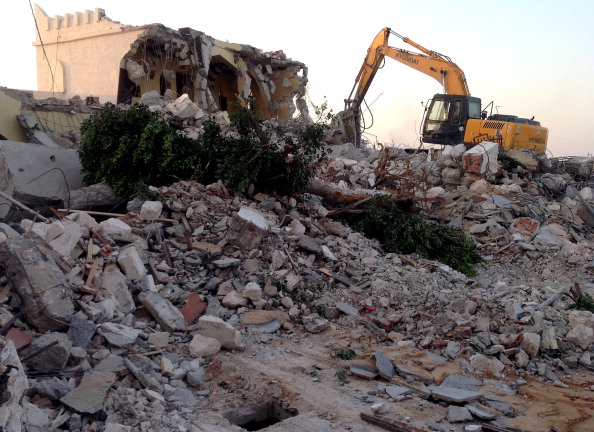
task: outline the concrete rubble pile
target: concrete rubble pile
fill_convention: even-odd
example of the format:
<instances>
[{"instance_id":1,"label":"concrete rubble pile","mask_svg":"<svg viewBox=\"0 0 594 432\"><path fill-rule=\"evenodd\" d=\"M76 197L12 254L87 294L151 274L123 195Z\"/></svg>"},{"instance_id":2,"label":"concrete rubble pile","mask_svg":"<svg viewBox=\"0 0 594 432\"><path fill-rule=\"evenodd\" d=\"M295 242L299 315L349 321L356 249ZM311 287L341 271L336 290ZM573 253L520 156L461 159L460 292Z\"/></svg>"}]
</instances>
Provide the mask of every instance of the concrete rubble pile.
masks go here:
<instances>
[{"instance_id":1,"label":"concrete rubble pile","mask_svg":"<svg viewBox=\"0 0 594 432\"><path fill-rule=\"evenodd\" d=\"M300 420L321 430L352 430L353 412L368 412L438 431L481 424L506 429L520 413L505 397L521 394L523 387L534 381L565 390L572 375L593 369L594 313L569 308L578 292L594 296L594 285L590 277L594 264L592 235L594 195L588 184L594 162L591 158L556 160L510 151L498 162L497 146L485 143L470 150L458 145L439 152L410 153L402 149L357 149L350 145L331 146L332 154L317 175L315 192L325 185L335 191L397 194L414 202L425 216L459 227L472 236L489 264L471 279L439 262L384 252L381 245L329 217L334 201L312 192L296 198L261 194L231 195L222 183L203 185L190 180L151 188L158 200L129 202L127 214L109 218L78 210L40 222L30 219L0 226L0 379L4 384L0 409L0 426L12 431L238 431L240 408L270 392L278 395L310 391L285 388L259 370L260 383L239 365L253 357L265 366L283 352L309 348L318 350L318 363L298 368L304 380L319 382L322 374L331 374L324 385L347 386L356 395L349 417L334 415L315 403L296 402L302 413L266 430L300 430ZM181 97L170 106L152 104L184 119L188 136L197 133L202 117L198 111L186 115L192 104ZM342 380L331 379L336 367L342 369Z\"/></svg>"}]
</instances>

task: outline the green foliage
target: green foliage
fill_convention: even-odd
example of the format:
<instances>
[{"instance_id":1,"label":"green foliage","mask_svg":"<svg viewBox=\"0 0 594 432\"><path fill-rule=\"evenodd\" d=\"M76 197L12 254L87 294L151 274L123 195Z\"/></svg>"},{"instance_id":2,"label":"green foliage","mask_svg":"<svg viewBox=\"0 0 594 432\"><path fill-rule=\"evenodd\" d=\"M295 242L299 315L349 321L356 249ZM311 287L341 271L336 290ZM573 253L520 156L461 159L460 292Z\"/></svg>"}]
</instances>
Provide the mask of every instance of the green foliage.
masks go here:
<instances>
[{"instance_id":1,"label":"green foliage","mask_svg":"<svg viewBox=\"0 0 594 432\"><path fill-rule=\"evenodd\" d=\"M405 212L397 207L394 203L385 198L375 198L370 204L366 212L346 216L343 220L369 237L378 239L388 252L407 254L417 254L424 258L440 261L468 276L476 276L475 264L485 265L486 261L479 255L474 241L461 230L431 222L424 221L419 215Z\"/></svg>"},{"instance_id":2,"label":"green foliage","mask_svg":"<svg viewBox=\"0 0 594 432\"><path fill-rule=\"evenodd\" d=\"M207 182L213 180L223 180L234 190L239 191L246 189L251 183L259 189L273 191L284 194L295 194L303 191L315 174L316 166L327 156L323 144L325 126L318 124L301 125L294 133L285 135L280 146L271 142L270 134L261 128L261 124L250 110L243 109L231 116L231 133L223 135L220 126L210 120L203 125L204 133L201 139L202 149L200 158L202 170L201 177ZM283 129L279 132L283 136Z\"/></svg>"},{"instance_id":3,"label":"green foliage","mask_svg":"<svg viewBox=\"0 0 594 432\"><path fill-rule=\"evenodd\" d=\"M335 374L335 375L340 383L342 384L346 383L348 379L347 376L346 372L339 370L337 370Z\"/></svg>"},{"instance_id":4,"label":"green foliage","mask_svg":"<svg viewBox=\"0 0 594 432\"><path fill-rule=\"evenodd\" d=\"M110 185L119 194L126 198L144 192L148 185L167 185L180 178L186 179L199 177L203 182L225 181L232 190L241 191L253 184L260 189L286 194L297 194L303 191L315 174L316 166L327 156L323 143L325 126L320 124L301 124L288 134L278 131L284 141L278 144L271 142L270 136L252 111L244 108L231 116L230 133L223 133L220 126L212 120L203 124L203 135L196 141L180 134L178 128L164 119L160 114L151 112L145 105L136 104L126 109L121 109L112 104L106 104L101 112L84 121L81 127L82 140L79 152L85 183L90 184L103 182Z\"/></svg>"},{"instance_id":5,"label":"green foliage","mask_svg":"<svg viewBox=\"0 0 594 432\"><path fill-rule=\"evenodd\" d=\"M349 348L348 349L342 350L335 353L335 356L344 360L349 360L356 356L356 352L353 349Z\"/></svg>"},{"instance_id":6,"label":"green foliage","mask_svg":"<svg viewBox=\"0 0 594 432\"><path fill-rule=\"evenodd\" d=\"M146 191L147 185L168 185L178 178L188 178L192 176L196 167L199 143L180 134L177 129L156 113L151 112L146 105L136 104L125 110L120 109L113 104L107 103L101 112L85 120L81 126L82 139L79 152L85 184L105 183L109 185L120 195L127 198Z\"/></svg>"},{"instance_id":7,"label":"green foliage","mask_svg":"<svg viewBox=\"0 0 594 432\"><path fill-rule=\"evenodd\" d=\"M583 294L583 295L576 299L574 303L569 306L569 309L582 310L589 311L594 313L594 299L588 294Z\"/></svg>"}]
</instances>

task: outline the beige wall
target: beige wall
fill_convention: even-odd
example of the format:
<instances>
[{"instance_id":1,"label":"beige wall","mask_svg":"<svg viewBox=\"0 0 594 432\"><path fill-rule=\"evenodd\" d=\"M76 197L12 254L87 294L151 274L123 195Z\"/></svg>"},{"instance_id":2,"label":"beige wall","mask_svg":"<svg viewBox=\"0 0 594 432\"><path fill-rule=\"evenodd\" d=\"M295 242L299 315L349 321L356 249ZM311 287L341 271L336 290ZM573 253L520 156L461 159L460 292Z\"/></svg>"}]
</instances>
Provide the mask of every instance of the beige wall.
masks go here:
<instances>
[{"instance_id":1,"label":"beige wall","mask_svg":"<svg viewBox=\"0 0 594 432\"><path fill-rule=\"evenodd\" d=\"M20 102L0 91L0 133L8 140L13 141L26 142L26 137L16 117L20 113L21 107L21 102Z\"/></svg>"},{"instance_id":2,"label":"beige wall","mask_svg":"<svg viewBox=\"0 0 594 432\"><path fill-rule=\"evenodd\" d=\"M121 59L130 49L130 45L144 32L144 27L127 26L109 20L102 9L97 9L93 12L89 11L50 18L39 6L35 5L35 15L38 22L43 48L39 38L32 44L36 47L37 81L38 90L73 95L104 94L117 95Z\"/></svg>"}]
</instances>

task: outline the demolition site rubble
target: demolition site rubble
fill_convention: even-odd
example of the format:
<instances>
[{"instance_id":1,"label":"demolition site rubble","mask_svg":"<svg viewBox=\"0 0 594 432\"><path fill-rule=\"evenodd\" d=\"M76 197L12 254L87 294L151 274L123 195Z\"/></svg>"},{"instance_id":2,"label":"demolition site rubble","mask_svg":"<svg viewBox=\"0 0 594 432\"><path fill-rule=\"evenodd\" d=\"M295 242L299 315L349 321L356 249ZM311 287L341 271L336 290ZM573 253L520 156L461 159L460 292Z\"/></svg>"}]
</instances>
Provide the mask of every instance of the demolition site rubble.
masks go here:
<instances>
[{"instance_id":1,"label":"demolition site rubble","mask_svg":"<svg viewBox=\"0 0 594 432\"><path fill-rule=\"evenodd\" d=\"M351 145L327 145L330 154L305 194L296 197L268 195L255 191L233 194L222 183L204 184L188 180L150 187L155 198L128 201L126 214L94 211L97 185L72 191L84 205L75 206L54 196L48 205L65 207L41 217L39 207L28 208L0 225L0 343L2 394L0 425L9 431L241 431L360 431L383 430L585 431L592 422L594 313L573 307L592 299L594 193L590 186L593 158L548 158L525 151L500 153L495 143L484 143L469 150L461 145L426 152L392 148L355 148ZM387 253L377 239L368 238L332 217L377 194L412 203L422 217L463 229L475 242L485 262L471 278L444 264L414 255ZM186 136L200 134L201 118L186 97L165 104L160 96L148 94L142 99L152 108L183 122Z\"/></svg>"}]
</instances>

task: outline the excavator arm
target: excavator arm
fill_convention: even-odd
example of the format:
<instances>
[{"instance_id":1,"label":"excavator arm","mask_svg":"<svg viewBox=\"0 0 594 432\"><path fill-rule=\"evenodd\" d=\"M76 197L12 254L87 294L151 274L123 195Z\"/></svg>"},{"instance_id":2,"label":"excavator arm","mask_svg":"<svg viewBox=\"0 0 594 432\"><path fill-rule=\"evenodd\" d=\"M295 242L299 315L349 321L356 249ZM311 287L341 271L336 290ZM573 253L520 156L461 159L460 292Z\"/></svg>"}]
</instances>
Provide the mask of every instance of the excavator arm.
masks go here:
<instances>
[{"instance_id":1,"label":"excavator arm","mask_svg":"<svg viewBox=\"0 0 594 432\"><path fill-rule=\"evenodd\" d=\"M427 49L413 41L394 32L390 28L386 27L379 32L368 49L364 62L357 76L349 97L345 101L345 110L342 114L343 127L347 141L354 142L359 146L360 107L376 73L380 68L386 56L423 73L435 79L442 84L445 94L470 95L466 79L463 72L449 57ZM406 43L422 52L416 53L387 45L390 34L397 36Z\"/></svg>"}]
</instances>

